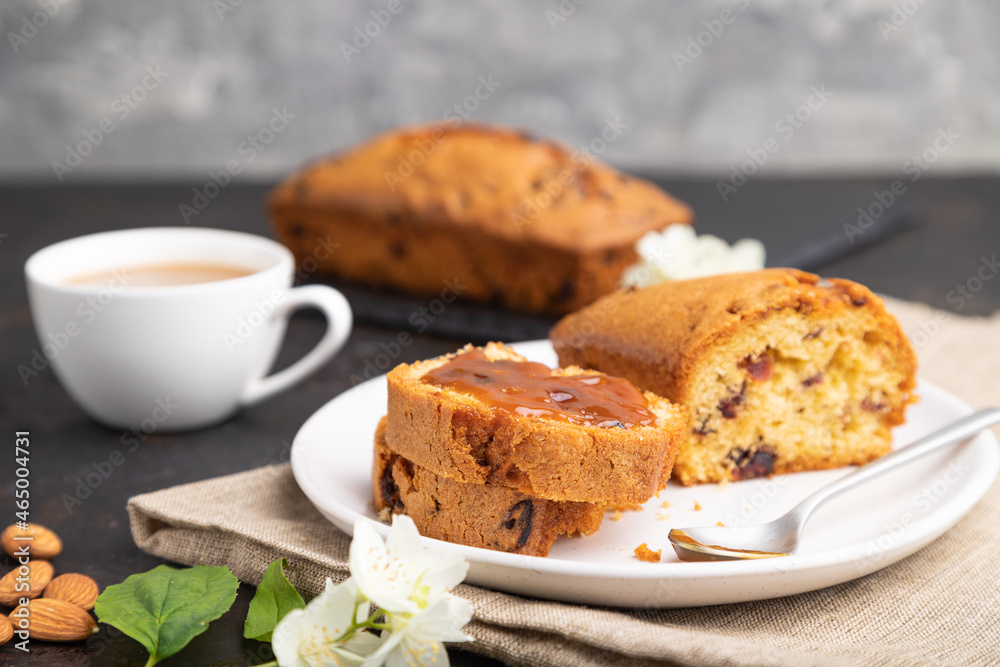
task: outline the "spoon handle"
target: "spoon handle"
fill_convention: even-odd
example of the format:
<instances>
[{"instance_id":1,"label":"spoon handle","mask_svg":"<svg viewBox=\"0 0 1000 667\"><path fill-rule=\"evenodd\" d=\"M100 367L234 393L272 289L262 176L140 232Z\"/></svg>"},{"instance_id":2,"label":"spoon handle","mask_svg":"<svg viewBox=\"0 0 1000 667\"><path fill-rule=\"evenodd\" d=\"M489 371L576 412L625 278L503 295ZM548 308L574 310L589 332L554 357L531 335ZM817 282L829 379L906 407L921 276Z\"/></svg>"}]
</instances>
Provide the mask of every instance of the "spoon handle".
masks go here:
<instances>
[{"instance_id":1,"label":"spoon handle","mask_svg":"<svg viewBox=\"0 0 1000 667\"><path fill-rule=\"evenodd\" d=\"M861 467L854 472L835 481L808 497L793 510L801 525L814 510L835 496L882 474L895 469L938 449L968 437L1000 421L1000 408L986 408L977 411L925 437Z\"/></svg>"}]
</instances>

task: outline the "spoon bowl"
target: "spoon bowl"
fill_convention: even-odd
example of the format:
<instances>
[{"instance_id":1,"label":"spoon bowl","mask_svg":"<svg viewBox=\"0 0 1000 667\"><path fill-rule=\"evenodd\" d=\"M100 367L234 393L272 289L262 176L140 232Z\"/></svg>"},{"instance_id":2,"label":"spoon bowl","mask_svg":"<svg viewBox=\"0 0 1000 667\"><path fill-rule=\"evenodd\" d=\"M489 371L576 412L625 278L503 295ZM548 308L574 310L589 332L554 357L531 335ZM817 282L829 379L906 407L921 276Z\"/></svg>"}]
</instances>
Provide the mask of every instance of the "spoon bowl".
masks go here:
<instances>
[{"instance_id":1,"label":"spoon bowl","mask_svg":"<svg viewBox=\"0 0 1000 667\"><path fill-rule=\"evenodd\" d=\"M667 536L679 559L685 561L745 560L788 556L796 552L802 529L813 511L834 497L891 470L895 469L938 449L967 438L1000 421L1000 409L986 408L978 411L862 467L815 492L786 514L772 521L752 526L732 527L715 526L672 529Z\"/></svg>"}]
</instances>

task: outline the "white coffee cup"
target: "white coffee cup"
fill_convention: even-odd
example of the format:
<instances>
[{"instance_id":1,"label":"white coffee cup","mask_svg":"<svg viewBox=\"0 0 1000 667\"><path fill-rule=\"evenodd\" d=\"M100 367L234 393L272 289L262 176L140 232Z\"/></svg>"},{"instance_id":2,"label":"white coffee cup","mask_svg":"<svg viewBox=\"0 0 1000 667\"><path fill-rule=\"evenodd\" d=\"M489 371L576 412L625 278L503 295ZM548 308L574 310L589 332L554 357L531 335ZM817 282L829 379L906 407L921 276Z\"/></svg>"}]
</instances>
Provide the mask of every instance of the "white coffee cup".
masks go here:
<instances>
[{"instance_id":1,"label":"white coffee cup","mask_svg":"<svg viewBox=\"0 0 1000 667\"><path fill-rule=\"evenodd\" d=\"M278 242L250 234L215 229L178 227L132 229L93 234L56 243L33 254L24 266L32 318L46 358L69 395L93 418L115 428L172 431L196 428L224 420L243 406L254 404L295 384L322 365L344 345L352 326L352 311L341 293L330 287L315 285L292 288L295 266L292 254ZM317 307L327 318L327 330L316 346L301 359L275 375L265 376L277 356L290 313L302 307ZM239 267L249 274L211 282L157 286L129 286L129 279L145 266L200 263ZM74 284L76 278L111 271L107 285Z\"/></svg>"}]
</instances>

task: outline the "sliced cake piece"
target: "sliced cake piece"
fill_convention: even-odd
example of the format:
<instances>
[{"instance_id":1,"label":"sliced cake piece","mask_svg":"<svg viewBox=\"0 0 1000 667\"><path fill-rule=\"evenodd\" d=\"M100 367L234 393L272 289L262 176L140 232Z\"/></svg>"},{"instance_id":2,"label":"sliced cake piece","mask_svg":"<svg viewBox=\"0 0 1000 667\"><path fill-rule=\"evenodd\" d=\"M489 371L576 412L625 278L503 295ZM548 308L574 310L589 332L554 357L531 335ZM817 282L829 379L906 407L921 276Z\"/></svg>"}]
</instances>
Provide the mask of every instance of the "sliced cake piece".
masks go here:
<instances>
[{"instance_id":1,"label":"sliced cake piece","mask_svg":"<svg viewBox=\"0 0 1000 667\"><path fill-rule=\"evenodd\" d=\"M503 485L540 498L626 505L643 503L664 486L669 476L678 442L686 425L682 409L651 393L638 390L626 380L576 368L554 369L529 361L501 343L491 343L481 348L467 346L455 354L396 368L388 374L388 407L387 444L394 452L435 473L463 483Z\"/></svg>"},{"instance_id":2,"label":"sliced cake piece","mask_svg":"<svg viewBox=\"0 0 1000 667\"><path fill-rule=\"evenodd\" d=\"M640 290L619 292L561 320L550 334L561 364L574 364L618 375L686 407L690 426L676 459L673 476L685 484L743 479L780 473L863 464L891 451L891 427L903 422L905 407L914 400L916 357L910 343L878 297L862 285L843 279L820 280L818 276L791 269L773 269L663 284Z\"/></svg>"},{"instance_id":3,"label":"sliced cake piece","mask_svg":"<svg viewBox=\"0 0 1000 667\"><path fill-rule=\"evenodd\" d=\"M558 535L591 534L600 527L605 506L587 503L551 501L532 497L507 487L461 483L433 473L391 451L385 443L386 421L383 417L375 434L375 453L372 474L375 507L378 512L404 514L410 516L423 536L465 545L533 556L546 556Z\"/></svg>"}]
</instances>

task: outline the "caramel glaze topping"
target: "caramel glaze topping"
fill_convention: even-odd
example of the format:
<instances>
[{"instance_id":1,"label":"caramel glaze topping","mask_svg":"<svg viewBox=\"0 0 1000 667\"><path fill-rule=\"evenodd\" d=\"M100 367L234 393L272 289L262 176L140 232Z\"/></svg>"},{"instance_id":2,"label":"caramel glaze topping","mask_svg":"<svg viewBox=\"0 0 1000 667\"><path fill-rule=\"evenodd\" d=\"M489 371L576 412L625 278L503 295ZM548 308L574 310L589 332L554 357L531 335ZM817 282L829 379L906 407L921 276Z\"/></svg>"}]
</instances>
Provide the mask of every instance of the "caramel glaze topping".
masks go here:
<instances>
[{"instance_id":1,"label":"caramel glaze topping","mask_svg":"<svg viewBox=\"0 0 1000 667\"><path fill-rule=\"evenodd\" d=\"M627 428L656 425L656 417L648 408L644 395L626 379L602 375L553 376L549 368L541 363L506 360L490 361L479 348L463 353L421 377L423 382L469 394L495 408L518 415L539 417L588 426Z\"/></svg>"}]
</instances>

